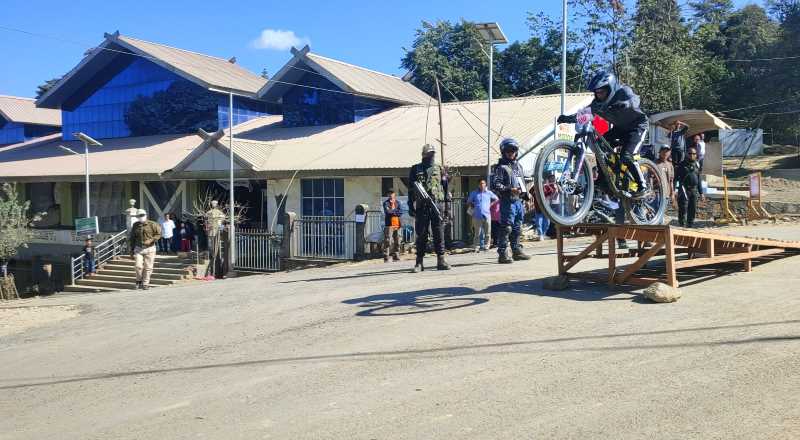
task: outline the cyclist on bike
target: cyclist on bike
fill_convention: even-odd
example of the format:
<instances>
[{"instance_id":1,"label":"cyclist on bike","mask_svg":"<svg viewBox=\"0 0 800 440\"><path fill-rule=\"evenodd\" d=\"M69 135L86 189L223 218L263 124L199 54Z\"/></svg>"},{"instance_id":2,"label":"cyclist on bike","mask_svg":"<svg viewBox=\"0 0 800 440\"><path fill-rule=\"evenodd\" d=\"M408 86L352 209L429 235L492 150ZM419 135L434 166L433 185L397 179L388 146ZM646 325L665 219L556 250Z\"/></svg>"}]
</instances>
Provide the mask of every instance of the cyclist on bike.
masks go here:
<instances>
[{"instance_id":1,"label":"cyclist on bike","mask_svg":"<svg viewBox=\"0 0 800 440\"><path fill-rule=\"evenodd\" d=\"M602 136L613 146L616 139L620 140L623 148L620 160L631 170L637 185L637 192L628 195L635 198L643 196L647 192L646 182L640 167L634 156L638 153L648 129L648 119L646 115L640 108L640 98L629 86L619 83L615 75L605 71L599 71L590 80L587 85L587 89L594 93L594 99L590 106L593 114L598 115L613 124L613 128ZM576 123L576 115L560 115L557 123Z\"/></svg>"}]
</instances>

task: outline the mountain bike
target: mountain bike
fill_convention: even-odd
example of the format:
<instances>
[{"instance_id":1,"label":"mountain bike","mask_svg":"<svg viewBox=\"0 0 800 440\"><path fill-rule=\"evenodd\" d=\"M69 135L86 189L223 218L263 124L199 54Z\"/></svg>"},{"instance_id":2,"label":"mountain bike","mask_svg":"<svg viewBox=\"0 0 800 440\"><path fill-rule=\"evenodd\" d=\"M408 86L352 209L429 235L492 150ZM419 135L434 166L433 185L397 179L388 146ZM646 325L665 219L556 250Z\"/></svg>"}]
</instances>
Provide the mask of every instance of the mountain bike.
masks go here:
<instances>
[{"instance_id":1,"label":"mountain bike","mask_svg":"<svg viewBox=\"0 0 800 440\"><path fill-rule=\"evenodd\" d=\"M668 184L664 173L651 160L636 156L638 162L648 186L648 191L641 197L631 197L638 189L634 175L621 160L621 146L613 146L595 131L591 109L585 108L576 113L576 133L574 141L556 140L545 146L537 157L534 173L535 194L544 213L551 221L564 226L571 226L585 221L595 201L595 185L602 184L607 193L620 201L628 219L634 224L653 225L662 223L667 205ZM596 164L597 173L593 173L590 157Z\"/></svg>"}]
</instances>

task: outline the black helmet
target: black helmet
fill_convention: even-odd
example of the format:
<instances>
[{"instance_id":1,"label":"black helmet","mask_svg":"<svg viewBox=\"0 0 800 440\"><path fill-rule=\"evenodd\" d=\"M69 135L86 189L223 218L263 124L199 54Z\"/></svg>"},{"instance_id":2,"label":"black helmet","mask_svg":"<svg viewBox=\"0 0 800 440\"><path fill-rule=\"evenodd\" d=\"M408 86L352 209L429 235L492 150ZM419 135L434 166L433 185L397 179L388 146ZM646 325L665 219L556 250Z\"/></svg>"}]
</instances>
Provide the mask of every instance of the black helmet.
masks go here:
<instances>
[{"instance_id":1,"label":"black helmet","mask_svg":"<svg viewBox=\"0 0 800 440\"><path fill-rule=\"evenodd\" d=\"M518 143L515 139L511 138L506 138L501 142L500 147L501 153L505 154L507 152L506 151L510 150L519 151L520 147Z\"/></svg>"},{"instance_id":2,"label":"black helmet","mask_svg":"<svg viewBox=\"0 0 800 440\"><path fill-rule=\"evenodd\" d=\"M603 104L607 104L611 99L618 89L618 82L616 76L612 73L604 71L600 71L595 73L587 84L587 91L594 92L599 89L606 87L608 88L608 95Z\"/></svg>"}]
</instances>

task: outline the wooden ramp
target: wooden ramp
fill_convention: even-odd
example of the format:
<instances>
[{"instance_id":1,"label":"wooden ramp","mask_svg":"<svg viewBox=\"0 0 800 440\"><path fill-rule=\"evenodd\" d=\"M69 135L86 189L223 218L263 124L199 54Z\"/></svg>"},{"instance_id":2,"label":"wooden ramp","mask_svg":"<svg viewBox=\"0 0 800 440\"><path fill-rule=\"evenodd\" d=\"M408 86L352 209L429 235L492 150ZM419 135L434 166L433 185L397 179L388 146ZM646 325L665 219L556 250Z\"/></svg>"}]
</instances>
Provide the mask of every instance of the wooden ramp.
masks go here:
<instances>
[{"instance_id":1,"label":"wooden ramp","mask_svg":"<svg viewBox=\"0 0 800 440\"><path fill-rule=\"evenodd\" d=\"M742 237L713 232L665 226L612 225L581 224L569 227L557 227L557 253L559 275L605 281L612 287L619 284L646 286L658 281L678 288L678 270L731 263L741 263L743 271L752 271L752 260L770 257L780 257L800 253L800 241L786 241L763 238ZM608 274L569 272L584 258L608 259ZM595 237L593 242L576 255L564 255L565 240L578 237ZM617 238L638 241L638 247L621 254L616 247ZM664 255L663 267L656 271L646 266L654 257ZM624 267L617 267L617 258L634 257L636 261Z\"/></svg>"}]
</instances>

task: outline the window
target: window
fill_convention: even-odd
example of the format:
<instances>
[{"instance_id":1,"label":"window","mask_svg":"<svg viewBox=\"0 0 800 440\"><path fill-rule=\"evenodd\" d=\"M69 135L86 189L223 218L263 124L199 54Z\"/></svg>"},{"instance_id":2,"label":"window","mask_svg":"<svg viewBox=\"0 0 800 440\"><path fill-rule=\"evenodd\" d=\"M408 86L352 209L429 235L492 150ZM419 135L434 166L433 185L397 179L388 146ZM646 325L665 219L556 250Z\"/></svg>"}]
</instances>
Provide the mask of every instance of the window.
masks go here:
<instances>
[{"instance_id":1,"label":"window","mask_svg":"<svg viewBox=\"0 0 800 440\"><path fill-rule=\"evenodd\" d=\"M344 179L338 178L321 178L317 179L301 179L302 201L302 216L344 216Z\"/></svg>"}]
</instances>

